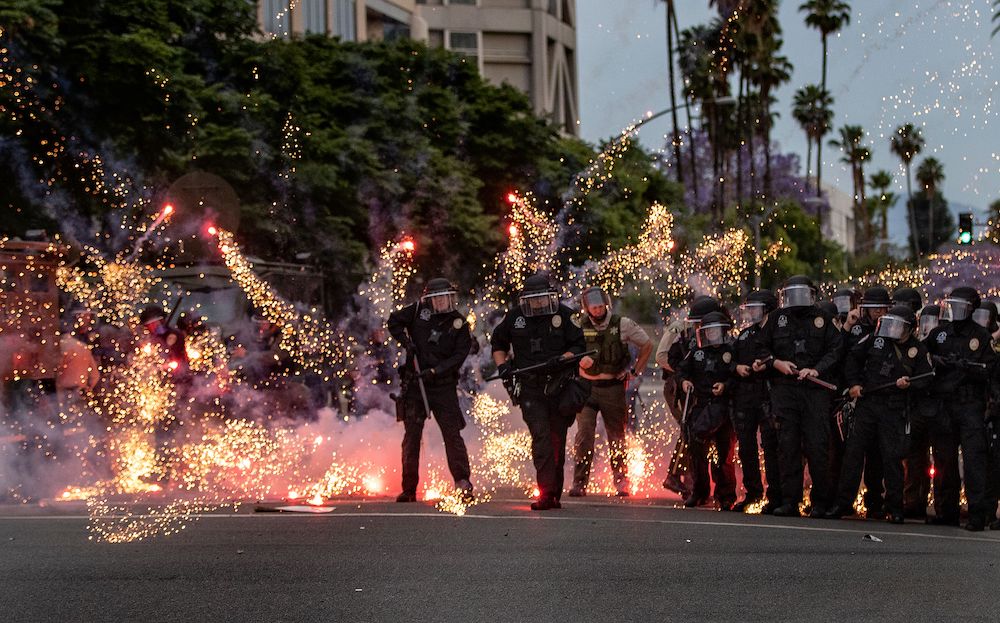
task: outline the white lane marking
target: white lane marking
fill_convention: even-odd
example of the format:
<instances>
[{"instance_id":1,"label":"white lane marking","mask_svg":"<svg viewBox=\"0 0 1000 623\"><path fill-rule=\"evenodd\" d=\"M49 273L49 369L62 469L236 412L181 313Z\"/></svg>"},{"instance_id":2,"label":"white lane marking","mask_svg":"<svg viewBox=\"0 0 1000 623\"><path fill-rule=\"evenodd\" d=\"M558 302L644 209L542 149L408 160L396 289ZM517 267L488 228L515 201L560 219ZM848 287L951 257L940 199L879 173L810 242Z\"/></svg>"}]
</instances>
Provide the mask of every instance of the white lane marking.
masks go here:
<instances>
[{"instance_id":1,"label":"white lane marking","mask_svg":"<svg viewBox=\"0 0 1000 623\"><path fill-rule=\"evenodd\" d=\"M373 517L388 518L396 517L460 519L593 522L728 527L816 532L862 535L876 533L871 530L857 530L842 528L782 525L762 523L750 523L656 519L591 517L574 517L550 515L492 515L470 514L460 517L448 513L412 512L344 512L326 514L325 518L369 518ZM887 537L898 536L957 541L984 542L1000 544L1000 539L985 537L959 536L890 531L877 533ZM193 519L272 517L300 518L307 517L315 519L314 515L294 513L267 513L211 514L195 514L188 516ZM0 520L89 520L88 516L0 516ZM148 515L133 515L134 518L142 518ZM103 519L114 519L117 517L99 517Z\"/></svg>"}]
</instances>

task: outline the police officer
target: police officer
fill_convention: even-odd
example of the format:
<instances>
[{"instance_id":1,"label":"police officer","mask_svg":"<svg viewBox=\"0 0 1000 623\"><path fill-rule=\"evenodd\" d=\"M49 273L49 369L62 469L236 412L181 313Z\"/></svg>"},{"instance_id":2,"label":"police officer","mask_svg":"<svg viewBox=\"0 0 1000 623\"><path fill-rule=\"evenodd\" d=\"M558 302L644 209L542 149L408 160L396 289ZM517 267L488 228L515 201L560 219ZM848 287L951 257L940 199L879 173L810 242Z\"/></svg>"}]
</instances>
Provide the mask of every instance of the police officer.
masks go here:
<instances>
[{"instance_id":1,"label":"police officer","mask_svg":"<svg viewBox=\"0 0 1000 623\"><path fill-rule=\"evenodd\" d=\"M685 499L691 495L690 453L681 419L683 408L678 404L676 388L677 382L675 375L680 362L697 347L696 340L696 330L703 317L709 313L721 311L721 306L713 297L701 295L694 298L689 306L683 330L668 328L657 350L656 361L662 367L665 384L664 394L669 402L673 398L671 412L678 424L680 432L676 441L668 467L668 474L663 484L664 488L679 494ZM677 336L668 342L672 332Z\"/></svg>"},{"instance_id":2,"label":"police officer","mask_svg":"<svg viewBox=\"0 0 1000 623\"><path fill-rule=\"evenodd\" d=\"M575 441L576 461L573 486L568 494L573 497L586 496L593 459L597 414L601 414L608 437L609 457L617 495L624 497L630 494L627 476L627 449L625 437L625 422L628 409L626 394L628 385L646 365L653 348L652 342L644 330L628 318L612 313L610 296L601 288L596 286L585 289L581 296L581 311L577 316L585 337L587 351L598 351L597 355L584 357L580 363L580 376L590 381L591 393L587 402L576 418L578 428ZM630 344L639 350L634 366L628 348Z\"/></svg>"},{"instance_id":3,"label":"police officer","mask_svg":"<svg viewBox=\"0 0 1000 623\"><path fill-rule=\"evenodd\" d=\"M733 344L736 375L732 381L733 423L738 443L745 498L732 509L742 511L762 500L765 493L761 476L758 443L758 430L764 455L764 463L767 479L767 503L762 509L762 513L768 514L781 505L780 471L778 455L778 436L771 413L768 389L763 373L754 372L752 367L757 353L757 336L768 314L777 308L777 299L769 289L750 292L741 308L741 317L744 327Z\"/></svg>"},{"instance_id":4,"label":"police officer","mask_svg":"<svg viewBox=\"0 0 1000 623\"><path fill-rule=\"evenodd\" d=\"M733 432L730 413L729 385L736 371L731 342L731 322L722 312L712 312L703 317L696 331L696 346L679 365L678 375L683 393L692 395L685 425L690 452L693 481L692 493L684 502L685 507L695 507L707 503L710 493L709 464L715 485L714 496L721 510L731 510L736 500L736 483L733 459ZM713 443L716 450L715 460L711 462L708 454Z\"/></svg>"},{"instance_id":5,"label":"police officer","mask_svg":"<svg viewBox=\"0 0 1000 623\"><path fill-rule=\"evenodd\" d=\"M832 299L834 305L837 313L833 317L838 327L842 329L849 315L856 310L861 299L861 294L857 289L851 288L841 288L836 291Z\"/></svg>"},{"instance_id":6,"label":"police officer","mask_svg":"<svg viewBox=\"0 0 1000 623\"><path fill-rule=\"evenodd\" d=\"M471 498L473 490L468 452L460 432L466 423L459 405L456 387L460 368L470 352L473 340L465 317L457 310L457 290L446 278L438 277L427 282L419 301L393 312L388 319L387 327L391 335L408 349L402 373L404 389L398 399L402 402L401 414L404 422L404 435L402 443L402 490L396 502L415 502L419 475L419 457L424 421L433 414L442 433L449 470L459 491L467 498Z\"/></svg>"},{"instance_id":7,"label":"police officer","mask_svg":"<svg viewBox=\"0 0 1000 623\"><path fill-rule=\"evenodd\" d=\"M918 314L921 310L923 306L923 297L919 291L914 288L906 287L902 287L896 289L892 294L892 299L895 304L904 304L910 307L913 314Z\"/></svg>"},{"instance_id":8,"label":"police officer","mask_svg":"<svg viewBox=\"0 0 1000 623\"><path fill-rule=\"evenodd\" d=\"M989 380L997 356L990 346L991 335L988 330L973 321L973 313L980 303L980 296L973 287L957 287L945 301L951 321L930 332L926 342L938 375L931 387L931 396L937 405L937 414L931 433L935 470L935 502L940 501L937 515L929 522L944 525L959 525L960 492L963 476L969 507L969 520L966 528L973 531L982 531L990 517L987 496L987 442L985 422ZM963 469L959 474L959 447L962 453Z\"/></svg>"},{"instance_id":9,"label":"police officer","mask_svg":"<svg viewBox=\"0 0 1000 623\"><path fill-rule=\"evenodd\" d=\"M845 358L861 340L873 333L879 319L886 314L892 305L892 300L886 288L877 285L867 288L864 292L857 310L849 315L845 325L845 335L844 352ZM880 446L877 437L871 437L869 445L865 450L864 469L864 478L865 486L864 503L868 517L875 518L883 513L884 499L884 487L882 469L883 462L879 454ZM833 467L834 487L837 487L836 481L842 471L842 463L846 441L840 444L834 443Z\"/></svg>"},{"instance_id":10,"label":"police officer","mask_svg":"<svg viewBox=\"0 0 1000 623\"><path fill-rule=\"evenodd\" d=\"M841 333L833 326L831 318L816 307L816 288L807 276L793 276L787 280L779 292L779 308L770 314L759 334L758 360L754 369L771 368L776 374L772 381L771 404L777 420L781 469L782 506L773 511L776 516L799 516L798 506L803 496L803 455L807 463L812 481L810 517L821 517L831 500L829 462L831 391L807 380L823 377L829 378L840 357L843 340Z\"/></svg>"},{"instance_id":11,"label":"police officer","mask_svg":"<svg viewBox=\"0 0 1000 623\"><path fill-rule=\"evenodd\" d=\"M926 348L916 337L916 318L910 305L896 305L878 320L875 333L863 337L848 355L845 372L850 397L857 400L852 430L847 440L835 505L825 514L829 518L839 518L853 513L853 504L861 478L862 470L868 471L868 449L873 442L878 444L885 480L887 509L891 523L904 523L903 491L904 481L903 461L908 431L912 392L928 385L930 378L912 379L931 372L932 366Z\"/></svg>"},{"instance_id":12,"label":"police officer","mask_svg":"<svg viewBox=\"0 0 1000 623\"><path fill-rule=\"evenodd\" d=\"M560 500L563 486L566 437L576 411L567 414L558 394L546 393L546 387L551 379L547 370L558 366L558 361L585 352L584 334L573 311L560 303L558 294L544 274L535 274L525 280L517 305L508 311L494 331L491 338L492 356L500 374L507 377L516 370L539 364L550 364L544 371L517 375L517 382L512 384L512 399L518 401L532 440L532 458L536 473L539 497L530 507L538 511L561 508Z\"/></svg>"},{"instance_id":13,"label":"police officer","mask_svg":"<svg viewBox=\"0 0 1000 623\"><path fill-rule=\"evenodd\" d=\"M905 466L904 503L904 517L915 519L926 519L930 495L930 455L931 451L930 438L930 431L937 412L937 404L929 395L930 385L919 390L911 390L910 433ZM940 307L936 305L926 305L919 311L917 336L923 343L929 334L940 324ZM935 499L935 505L939 506L940 500Z\"/></svg>"}]
</instances>

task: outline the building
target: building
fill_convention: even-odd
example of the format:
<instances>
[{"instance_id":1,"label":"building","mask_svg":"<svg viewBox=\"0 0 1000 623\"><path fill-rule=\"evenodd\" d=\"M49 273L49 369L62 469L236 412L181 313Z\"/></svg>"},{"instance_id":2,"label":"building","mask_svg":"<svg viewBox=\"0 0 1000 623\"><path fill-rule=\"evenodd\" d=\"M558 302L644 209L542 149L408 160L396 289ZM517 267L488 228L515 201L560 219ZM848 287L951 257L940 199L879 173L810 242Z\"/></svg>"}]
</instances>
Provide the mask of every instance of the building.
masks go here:
<instances>
[{"instance_id":1,"label":"building","mask_svg":"<svg viewBox=\"0 0 1000 623\"><path fill-rule=\"evenodd\" d=\"M854 212L854 202L852 196L842 191L837 187L823 183L822 188L829 204L829 211L823 221L823 236L841 245L849 253L854 253L856 249L856 234Z\"/></svg>"},{"instance_id":2,"label":"building","mask_svg":"<svg viewBox=\"0 0 1000 623\"><path fill-rule=\"evenodd\" d=\"M549 118L569 134L578 135L579 103L576 58L576 0L260 0L258 7L259 22L264 33L283 37L314 33L337 37L349 42L409 37L452 50L474 59L482 75L494 84L508 83L529 95L536 114Z\"/></svg>"}]
</instances>

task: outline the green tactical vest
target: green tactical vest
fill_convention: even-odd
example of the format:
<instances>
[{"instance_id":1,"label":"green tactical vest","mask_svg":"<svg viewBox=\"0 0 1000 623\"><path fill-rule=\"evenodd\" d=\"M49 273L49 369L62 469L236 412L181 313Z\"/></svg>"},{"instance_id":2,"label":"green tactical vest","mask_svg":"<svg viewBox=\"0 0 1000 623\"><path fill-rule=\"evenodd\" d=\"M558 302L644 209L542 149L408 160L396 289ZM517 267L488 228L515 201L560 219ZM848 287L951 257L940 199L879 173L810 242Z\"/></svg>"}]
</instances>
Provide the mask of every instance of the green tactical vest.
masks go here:
<instances>
[{"instance_id":1,"label":"green tactical vest","mask_svg":"<svg viewBox=\"0 0 1000 623\"><path fill-rule=\"evenodd\" d=\"M620 331L621 317L617 315L612 315L607 327L602 331L597 330L590 321L586 314L581 312L582 326L586 343L587 350L597 350L598 354L594 357L595 365L585 371L590 375L609 374L618 374L625 370L631 359L628 349L622 341Z\"/></svg>"}]
</instances>

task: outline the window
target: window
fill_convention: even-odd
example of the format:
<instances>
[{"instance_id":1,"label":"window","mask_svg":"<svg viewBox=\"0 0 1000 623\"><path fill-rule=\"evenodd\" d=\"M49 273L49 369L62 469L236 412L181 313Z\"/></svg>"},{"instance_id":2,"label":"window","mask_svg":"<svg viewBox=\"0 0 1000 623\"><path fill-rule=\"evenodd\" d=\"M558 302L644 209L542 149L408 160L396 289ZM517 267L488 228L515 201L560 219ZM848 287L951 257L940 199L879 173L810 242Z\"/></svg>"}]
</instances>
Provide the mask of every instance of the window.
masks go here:
<instances>
[{"instance_id":1,"label":"window","mask_svg":"<svg viewBox=\"0 0 1000 623\"><path fill-rule=\"evenodd\" d=\"M449 32L449 49L459 53L478 57L479 53L478 48L478 33L474 32Z\"/></svg>"},{"instance_id":2,"label":"window","mask_svg":"<svg viewBox=\"0 0 1000 623\"><path fill-rule=\"evenodd\" d=\"M334 9L334 25L332 29L332 35L339 38L344 41L352 41L356 40L355 31L356 26L355 7L355 0L332 0L335 2Z\"/></svg>"},{"instance_id":3,"label":"window","mask_svg":"<svg viewBox=\"0 0 1000 623\"><path fill-rule=\"evenodd\" d=\"M451 5L473 5L473 6L477 5L478 0L445 0L445 3Z\"/></svg>"},{"instance_id":4,"label":"window","mask_svg":"<svg viewBox=\"0 0 1000 623\"><path fill-rule=\"evenodd\" d=\"M282 37L290 35L290 7L289 0L264 0L263 5L263 16L264 32Z\"/></svg>"},{"instance_id":5,"label":"window","mask_svg":"<svg viewBox=\"0 0 1000 623\"><path fill-rule=\"evenodd\" d=\"M304 29L306 33L317 34L326 34L327 30L326 23L326 4L325 0L301 0L301 8L303 12Z\"/></svg>"}]
</instances>

